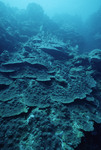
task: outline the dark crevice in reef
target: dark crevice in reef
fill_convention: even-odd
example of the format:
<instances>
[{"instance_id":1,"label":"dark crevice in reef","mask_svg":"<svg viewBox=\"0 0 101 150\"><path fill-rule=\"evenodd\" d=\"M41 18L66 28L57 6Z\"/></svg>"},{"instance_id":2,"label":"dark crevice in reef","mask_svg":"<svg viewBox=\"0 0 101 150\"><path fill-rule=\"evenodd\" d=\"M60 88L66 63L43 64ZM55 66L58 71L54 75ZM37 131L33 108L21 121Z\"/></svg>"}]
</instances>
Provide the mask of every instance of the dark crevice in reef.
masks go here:
<instances>
[{"instance_id":1,"label":"dark crevice in reef","mask_svg":"<svg viewBox=\"0 0 101 150\"><path fill-rule=\"evenodd\" d=\"M0 91L3 90L7 89L9 86L10 85L1 84L0 87Z\"/></svg>"},{"instance_id":2,"label":"dark crevice in reef","mask_svg":"<svg viewBox=\"0 0 101 150\"><path fill-rule=\"evenodd\" d=\"M75 150L101 150L101 124L94 123L94 130L91 132L84 132L84 136L85 135L82 139L80 144L79 145Z\"/></svg>"}]
</instances>

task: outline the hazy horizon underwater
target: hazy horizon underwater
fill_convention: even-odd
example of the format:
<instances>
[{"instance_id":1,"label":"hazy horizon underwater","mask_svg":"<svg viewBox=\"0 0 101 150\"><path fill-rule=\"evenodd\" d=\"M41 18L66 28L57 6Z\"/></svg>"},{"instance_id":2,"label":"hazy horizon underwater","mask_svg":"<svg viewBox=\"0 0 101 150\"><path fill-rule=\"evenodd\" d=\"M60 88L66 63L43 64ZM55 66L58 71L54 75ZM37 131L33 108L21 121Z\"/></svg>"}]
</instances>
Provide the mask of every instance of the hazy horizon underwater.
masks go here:
<instances>
[{"instance_id":1,"label":"hazy horizon underwater","mask_svg":"<svg viewBox=\"0 0 101 150\"><path fill-rule=\"evenodd\" d=\"M45 0L19 0L15 1L9 0L1 0L0 3L0 150L79 150L101 150L101 4L100 0L88 0L83 1L77 0L53 0L49 1Z\"/></svg>"}]
</instances>

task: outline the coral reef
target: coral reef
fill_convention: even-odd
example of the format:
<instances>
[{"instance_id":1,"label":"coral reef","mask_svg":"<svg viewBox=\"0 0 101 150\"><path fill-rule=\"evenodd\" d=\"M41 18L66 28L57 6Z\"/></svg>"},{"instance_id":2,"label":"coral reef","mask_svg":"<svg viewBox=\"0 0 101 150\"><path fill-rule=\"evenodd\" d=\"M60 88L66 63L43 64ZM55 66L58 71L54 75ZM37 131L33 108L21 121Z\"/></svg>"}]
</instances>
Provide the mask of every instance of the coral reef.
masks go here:
<instances>
[{"instance_id":1,"label":"coral reef","mask_svg":"<svg viewBox=\"0 0 101 150\"><path fill-rule=\"evenodd\" d=\"M57 34L53 34L44 29L45 25L43 25L44 17L49 21L45 15L41 7L35 4L30 4L27 8L23 13L18 10L14 11L14 15L8 19L5 17L0 27L2 30L0 37L1 40L0 45L0 111L0 149L3 150L51 150L79 150L81 147L80 143L84 142L83 139L87 139L87 133L95 134L96 126L101 126L101 99L100 101L101 93L101 66L99 65L101 62L101 49L93 49L90 53L84 54L80 54L77 45L71 45L70 41L66 42L58 37L57 38ZM0 2L0 10L8 8L10 12L14 9L9 8ZM12 21L12 27L8 25L7 28L4 23L6 19L7 22ZM38 14L39 16L34 23L34 21L30 22L32 19L37 17ZM15 15L18 19L13 23ZM36 9L36 15L31 13ZM5 32L5 40L3 41L3 36ZM19 22L24 15L24 17L21 23ZM12 43L14 44L8 43L8 38ZM33 29L31 30L30 28L33 24ZM18 23L15 27L15 22ZM14 29L14 32L10 32ZM97 130L96 134L99 132ZM95 148L94 150L99 150Z\"/></svg>"}]
</instances>

